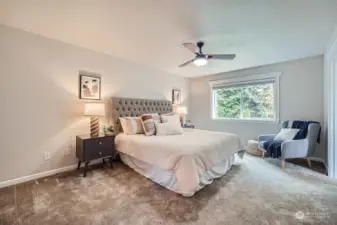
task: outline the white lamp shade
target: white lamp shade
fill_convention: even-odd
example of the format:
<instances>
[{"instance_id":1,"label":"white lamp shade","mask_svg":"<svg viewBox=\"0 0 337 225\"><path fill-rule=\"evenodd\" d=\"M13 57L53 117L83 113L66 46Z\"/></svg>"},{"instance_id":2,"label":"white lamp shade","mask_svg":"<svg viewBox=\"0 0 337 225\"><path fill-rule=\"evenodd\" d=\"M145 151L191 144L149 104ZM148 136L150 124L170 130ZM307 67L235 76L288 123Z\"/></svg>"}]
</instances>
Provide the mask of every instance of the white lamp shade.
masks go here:
<instances>
[{"instance_id":1,"label":"white lamp shade","mask_svg":"<svg viewBox=\"0 0 337 225\"><path fill-rule=\"evenodd\" d=\"M187 113L187 107L185 106L179 106L176 111L179 115L180 114L186 115Z\"/></svg>"},{"instance_id":2,"label":"white lamp shade","mask_svg":"<svg viewBox=\"0 0 337 225\"><path fill-rule=\"evenodd\" d=\"M85 103L84 114L86 116L105 116L105 104L103 103L93 103L89 102L91 103Z\"/></svg>"}]
</instances>

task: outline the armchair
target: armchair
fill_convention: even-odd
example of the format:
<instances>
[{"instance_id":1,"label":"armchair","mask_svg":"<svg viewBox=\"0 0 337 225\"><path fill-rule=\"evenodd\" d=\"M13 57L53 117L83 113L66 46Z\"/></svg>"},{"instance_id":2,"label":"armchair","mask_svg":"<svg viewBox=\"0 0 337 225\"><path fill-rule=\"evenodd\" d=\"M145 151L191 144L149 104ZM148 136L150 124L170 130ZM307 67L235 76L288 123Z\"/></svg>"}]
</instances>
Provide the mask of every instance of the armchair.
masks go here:
<instances>
[{"instance_id":1,"label":"armchair","mask_svg":"<svg viewBox=\"0 0 337 225\"><path fill-rule=\"evenodd\" d=\"M310 157L312 156L315 150L316 144L320 129L320 124L316 123L313 123L308 126L308 131L307 135L305 139L297 140L284 141L281 146L281 167L284 169L285 159L296 158L306 158L308 162L309 167L311 167ZM268 135L263 135L259 136L259 146L263 153L263 157L266 151L263 148L264 142L275 138L276 134L270 134ZM283 121L280 128L292 128L292 121Z\"/></svg>"}]
</instances>

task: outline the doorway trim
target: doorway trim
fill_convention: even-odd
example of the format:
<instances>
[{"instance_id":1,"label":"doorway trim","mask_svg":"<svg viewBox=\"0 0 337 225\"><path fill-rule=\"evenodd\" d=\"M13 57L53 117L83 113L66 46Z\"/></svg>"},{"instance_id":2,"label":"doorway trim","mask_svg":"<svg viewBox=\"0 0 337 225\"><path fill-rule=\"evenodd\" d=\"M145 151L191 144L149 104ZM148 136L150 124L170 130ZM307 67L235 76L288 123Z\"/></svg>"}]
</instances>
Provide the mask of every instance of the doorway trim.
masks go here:
<instances>
[{"instance_id":1,"label":"doorway trim","mask_svg":"<svg viewBox=\"0 0 337 225\"><path fill-rule=\"evenodd\" d=\"M324 133L325 133L324 137L326 140L328 152L328 176L337 179L337 141L335 141L337 138L337 101L337 38L337 28L332 37L324 56L324 110Z\"/></svg>"}]
</instances>

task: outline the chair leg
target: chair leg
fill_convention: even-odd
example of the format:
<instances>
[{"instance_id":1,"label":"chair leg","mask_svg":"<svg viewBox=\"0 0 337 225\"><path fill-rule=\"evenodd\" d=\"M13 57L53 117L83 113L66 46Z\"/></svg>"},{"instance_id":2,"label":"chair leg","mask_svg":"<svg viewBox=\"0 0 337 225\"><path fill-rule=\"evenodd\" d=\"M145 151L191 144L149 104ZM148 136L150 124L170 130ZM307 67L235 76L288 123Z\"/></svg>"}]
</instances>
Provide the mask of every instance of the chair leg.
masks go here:
<instances>
[{"instance_id":1,"label":"chair leg","mask_svg":"<svg viewBox=\"0 0 337 225\"><path fill-rule=\"evenodd\" d=\"M263 150L262 152L262 158L266 157L265 156L265 152Z\"/></svg>"},{"instance_id":2,"label":"chair leg","mask_svg":"<svg viewBox=\"0 0 337 225\"><path fill-rule=\"evenodd\" d=\"M313 167L311 166L311 162L309 158L307 158L307 160L309 168Z\"/></svg>"},{"instance_id":3,"label":"chair leg","mask_svg":"<svg viewBox=\"0 0 337 225\"><path fill-rule=\"evenodd\" d=\"M284 169L285 167L285 160L283 160L285 159L281 160L281 168Z\"/></svg>"}]
</instances>

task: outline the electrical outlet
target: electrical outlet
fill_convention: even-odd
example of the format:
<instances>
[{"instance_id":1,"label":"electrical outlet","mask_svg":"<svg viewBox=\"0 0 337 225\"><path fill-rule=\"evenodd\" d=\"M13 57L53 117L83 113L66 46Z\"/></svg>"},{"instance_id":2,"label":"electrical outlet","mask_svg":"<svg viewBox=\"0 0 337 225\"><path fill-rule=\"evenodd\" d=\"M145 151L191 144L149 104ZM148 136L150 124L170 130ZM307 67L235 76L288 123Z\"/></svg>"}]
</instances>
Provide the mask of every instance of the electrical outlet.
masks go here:
<instances>
[{"instance_id":1,"label":"electrical outlet","mask_svg":"<svg viewBox=\"0 0 337 225\"><path fill-rule=\"evenodd\" d=\"M50 152L44 152L44 160L50 160L51 156L50 157Z\"/></svg>"}]
</instances>

